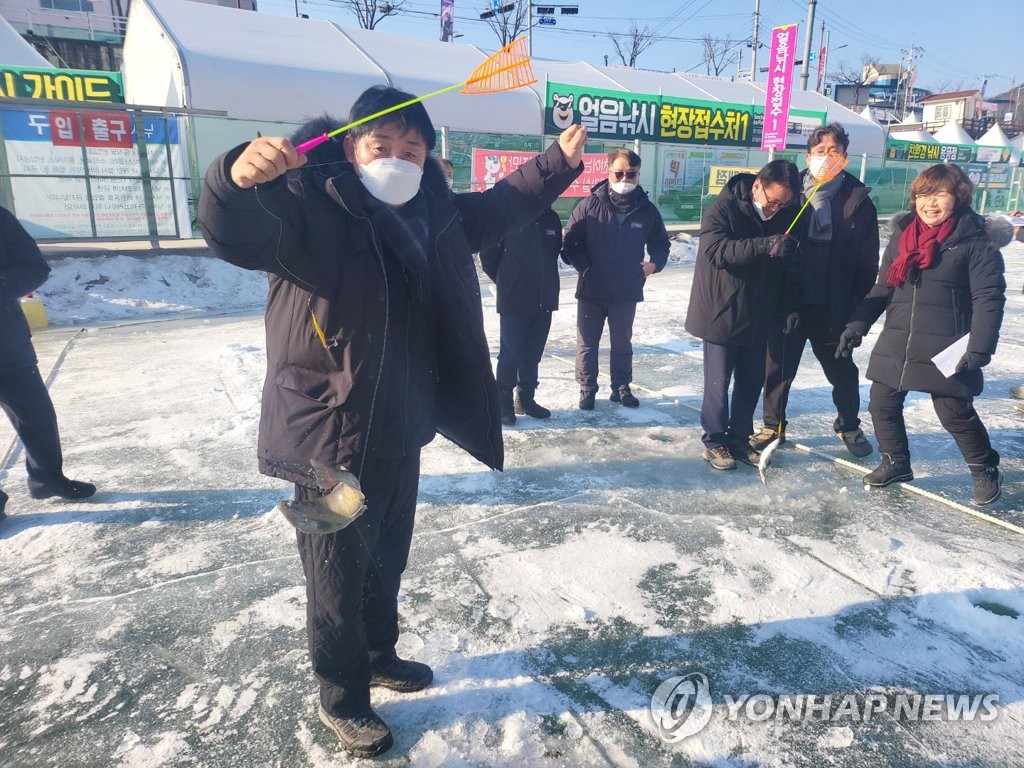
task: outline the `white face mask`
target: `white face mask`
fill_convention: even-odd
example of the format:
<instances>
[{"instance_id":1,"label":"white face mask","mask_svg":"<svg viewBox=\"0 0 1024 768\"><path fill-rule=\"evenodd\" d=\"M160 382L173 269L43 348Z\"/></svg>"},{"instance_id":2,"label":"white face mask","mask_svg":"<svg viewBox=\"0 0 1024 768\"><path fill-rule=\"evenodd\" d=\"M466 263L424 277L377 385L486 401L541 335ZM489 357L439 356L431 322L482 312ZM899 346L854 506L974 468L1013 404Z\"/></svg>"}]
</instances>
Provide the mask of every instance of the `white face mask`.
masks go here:
<instances>
[{"instance_id":1,"label":"white face mask","mask_svg":"<svg viewBox=\"0 0 1024 768\"><path fill-rule=\"evenodd\" d=\"M625 195L630 193L637 188L637 184L624 181L620 181L609 184L611 189L618 194Z\"/></svg>"},{"instance_id":2,"label":"white face mask","mask_svg":"<svg viewBox=\"0 0 1024 768\"><path fill-rule=\"evenodd\" d=\"M414 163L396 158L379 158L365 165L359 164L362 184L372 196L388 205L397 206L405 204L415 196L419 189L422 176L422 169Z\"/></svg>"},{"instance_id":3,"label":"white face mask","mask_svg":"<svg viewBox=\"0 0 1024 768\"><path fill-rule=\"evenodd\" d=\"M763 205L756 201L756 199L752 199L753 205L758 215L762 221L767 221L771 219L775 214L774 213L770 216L765 215L763 208Z\"/></svg>"},{"instance_id":4,"label":"white face mask","mask_svg":"<svg viewBox=\"0 0 1024 768\"><path fill-rule=\"evenodd\" d=\"M808 171L812 178L816 181L820 180L820 174L828 158L827 156L811 155L809 158L807 165Z\"/></svg>"}]
</instances>

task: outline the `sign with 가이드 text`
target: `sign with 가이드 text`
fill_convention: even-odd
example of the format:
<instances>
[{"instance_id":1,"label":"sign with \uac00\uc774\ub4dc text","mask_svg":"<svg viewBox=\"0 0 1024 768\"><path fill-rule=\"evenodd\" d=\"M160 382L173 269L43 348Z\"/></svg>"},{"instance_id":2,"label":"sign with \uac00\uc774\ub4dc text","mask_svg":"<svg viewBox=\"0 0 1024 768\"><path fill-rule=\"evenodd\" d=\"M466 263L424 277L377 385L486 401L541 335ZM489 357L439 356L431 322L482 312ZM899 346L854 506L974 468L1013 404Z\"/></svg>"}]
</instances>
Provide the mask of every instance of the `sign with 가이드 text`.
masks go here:
<instances>
[{"instance_id":1,"label":"sign with \uac00\uc774\ub4dc text","mask_svg":"<svg viewBox=\"0 0 1024 768\"><path fill-rule=\"evenodd\" d=\"M37 69L8 66L0 66L0 99L23 98L54 101L70 101L116 103L124 103L122 78L120 73L84 70L58 69Z\"/></svg>"}]
</instances>

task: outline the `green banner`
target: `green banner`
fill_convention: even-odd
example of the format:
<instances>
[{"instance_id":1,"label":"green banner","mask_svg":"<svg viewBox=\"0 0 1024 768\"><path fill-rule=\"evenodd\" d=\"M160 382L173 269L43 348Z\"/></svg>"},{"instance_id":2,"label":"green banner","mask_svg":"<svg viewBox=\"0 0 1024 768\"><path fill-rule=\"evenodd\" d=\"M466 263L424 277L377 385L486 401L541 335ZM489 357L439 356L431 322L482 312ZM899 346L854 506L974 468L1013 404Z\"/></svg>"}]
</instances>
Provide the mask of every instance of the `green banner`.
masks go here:
<instances>
[{"instance_id":1,"label":"green banner","mask_svg":"<svg viewBox=\"0 0 1024 768\"><path fill-rule=\"evenodd\" d=\"M914 142L889 138L887 145L886 155L887 159L935 163L947 162L964 163L975 161L977 150L976 146Z\"/></svg>"},{"instance_id":2,"label":"green banner","mask_svg":"<svg viewBox=\"0 0 1024 768\"><path fill-rule=\"evenodd\" d=\"M547 86L545 109L545 134L557 134L573 123L585 125L591 138L598 139L625 140L639 139L653 142L718 146L760 146L764 107L713 101L695 100L663 95L637 94L549 82ZM792 146L805 146L807 133L815 127L825 124L826 113L792 109L787 134L787 143Z\"/></svg>"},{"instance_id":3,"label":"green banner","mask_svg":"<svg viewBox=\"0 0 1024 768\"><path fill-rule=\"evenodd\" d=\"M112 103L124 103L124 91L120 73L97 71L62 69L38 69L8 66L0 66L0 99L21 98L55 101L70 101Z\"/></svg>"}]
</instances>

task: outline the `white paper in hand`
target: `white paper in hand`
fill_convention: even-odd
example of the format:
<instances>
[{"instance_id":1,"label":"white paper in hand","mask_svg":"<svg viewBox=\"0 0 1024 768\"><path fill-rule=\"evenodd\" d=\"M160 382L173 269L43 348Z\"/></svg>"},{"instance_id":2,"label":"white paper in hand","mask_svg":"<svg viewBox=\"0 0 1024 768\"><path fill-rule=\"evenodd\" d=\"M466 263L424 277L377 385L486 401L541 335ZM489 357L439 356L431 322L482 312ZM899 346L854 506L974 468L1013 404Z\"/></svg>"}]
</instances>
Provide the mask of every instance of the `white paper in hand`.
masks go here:
<instances>
[{"instance_id":1,"label":"white paper in hand","mask_svg":"<svg viewBox=\"0 0 1024 768\"><path fill-rule=\"evenodd\" d=\"M967 350L969 339L969 333L957 340L934 356L932 361L943 375L948 378L954 374L956 366Z\"/></svg>"}]
</instances>

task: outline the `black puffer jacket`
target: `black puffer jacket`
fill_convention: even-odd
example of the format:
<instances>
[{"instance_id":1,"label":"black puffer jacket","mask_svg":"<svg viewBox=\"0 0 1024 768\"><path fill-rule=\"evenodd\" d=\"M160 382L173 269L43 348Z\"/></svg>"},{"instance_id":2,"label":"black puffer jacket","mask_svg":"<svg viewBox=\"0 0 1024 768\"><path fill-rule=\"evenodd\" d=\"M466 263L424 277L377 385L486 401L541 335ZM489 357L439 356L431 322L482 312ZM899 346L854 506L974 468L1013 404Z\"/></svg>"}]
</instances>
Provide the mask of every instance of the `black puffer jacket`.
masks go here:
<instances>
[{"instance_id":1,"label":"black puffer jacket","mask_svg":"<svg viewBox=\"0 0 1024 768\"><path fill-rule=\"evenodd\" d=\"M796 205L787 206L767 221L762 221L753 206L751 189L756 175L745 173L733 176L702 218L697 257L684 327L694 337L719 345L746 345L781 328L785 315L798 306L800 296L795 263L787 265L783 259L769 259L770 236L783 233L797 212Z\"/></svg>"},{"instance_id":2,"label":"black puffer jacket","mask_svg":"<svg viewBox=\"0 0 1024 768\"><path fill-rule=\"evenodd\" d=\"M48 277L50 270L36 243L13 214L5 208L0 207L0 370L35 366L37 360L28 324L19 302L19 298L37 289Z\"/></svg>"},{"instance_id":3,"label":"black puffer jacket","mask_svg":"<svg viewBox=\"0 0 1024 768\"><path fill-rule=\"evenodd\" d=\"M200 222L213 254L240 267L268 271L269 289L266 317L268 369L263 394L258 456L262 473L311 486L310 458L359 473L364 457L380 451L403 451L402 440L387 433L394 427L404 428L407 439L425 445L436 430L494 469L503 466L503 449L495 384L483 324L479 290L472 254L532 220L566 188L581 170L568 168L557 143L486 192L449 195L437 162L428 161L421 187L428 211L431 300L422 315L401 314L393 307L409 298L400 264L384 247L383 220L371 213L366 191L345 158L339 142L330 141L310 151L307 165L271 183L242 191L230 179L230 167L245 146L221 155L208 169L200 202ZM327 117L310 122L292 138L296 142L322 134L342 122ZM433 378L441 398L419 390L425 371ZM325 350L312 324L314 313L329 343ZM432 327L425 335L423 319Z\"/></svg>"},{"instance_id":4,"label":"black puffer jacket","mask_svg":"<svg viewBox=\"0 0 1024 768\"><path fill-rule=\"evenodd\" d=\"M567 224L561 258L580 273L575 294L577 299L607 303L643 301L645 247L658 272L666 265L671 244L661 214L641 187L635 190L635 204L620 224L615 206L610 203L608 181L595 184L590 195L574 209Z\"/></svg>"},{"instance_id":5,"label":"black puffer jacket","mask_svg":"<svg viewBox=\"0 0 1024 768\"><path fill-rule=\"evenodd\" d=\"M558 259L562 244L561 220L556 212L549 208L530 224L508 235L498 244L480 252L481 264L485 273L495 282L497 289L496 309L499 314L531 314L557 310L559 289Z\"/></svg>"},{"instance_id":6,"label":"black puffer jacket","mask_svg":"<svg viewBox=\"0 0 1024 768\"><path fill-rule=\"evenodd\" d=\"M831 242L820 245L803 237L813 213L809 205L799 222L803 250L802 267L806 270L808 259L819 258L826 260L826 281L817 288L820 292L815 301L806 303L827 304L829 308L829 326L826 332L836 339L846 326L852 312L875 284L879 261L879 236L877 211L869 196L870 190L855 177L844 171L841 185L831 200L833 231ZM803 274L802 285L807 286L807 274Z\"/></svg>"},{"instance_id":7,"label":"black puffer jacket","mask_svg":"<svg viewBox=\"0 0 1024 768\"><path fill-rule=\"evenodd\" d=\"M930 267L924 270L912 270L908 280L898 289L886 283L886 274L898 255L900 236L917 214L908 212L894 220L892 233L879 270L877 283L854 313L850 326L861 333L866 333L874 321L885 311L885 324L871 355L866 375L869 380L881 382L895 390L924 392L948 396L969 397L979 395L983 388L983 376L980 370L958 373L947 379L932 362L930 358L969 332L968 351L993 355L996 349L1005 301L1004 263L1001 254L986 230L984 218L967 208L961 213L954 231L941 246Z\"/></svg>"}]
</instances>

